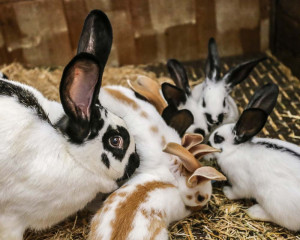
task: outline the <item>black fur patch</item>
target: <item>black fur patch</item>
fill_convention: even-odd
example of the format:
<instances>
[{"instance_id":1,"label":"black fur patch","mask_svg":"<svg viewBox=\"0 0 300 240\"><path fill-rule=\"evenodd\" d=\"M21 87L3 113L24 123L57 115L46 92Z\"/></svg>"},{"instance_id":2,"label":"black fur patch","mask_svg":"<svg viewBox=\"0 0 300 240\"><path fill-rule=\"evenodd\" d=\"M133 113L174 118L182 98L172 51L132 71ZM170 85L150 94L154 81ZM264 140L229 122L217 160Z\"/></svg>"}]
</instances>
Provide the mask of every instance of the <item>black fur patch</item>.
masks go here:
<instances>
[{"instance_id":1,"label":"black fur patch","mask_svg":"<svg viewBox=\"0 0 300 240\"><path fill-rule=\"evenodd\" d=\"M110 163L108 158L106 154L104 153L102 153L101 158L101 160L108 169L110 168Z\"/></svg>"},{"instance_id":2,"label":"black fur patch","mask_svg":"<svg viewBox=\"0 0 300 240\"><path fill-rule=\"evenodd\" d=\"M204 138L205 136L205 131L204 130L200 128L196 128L194 131L194 133L201 134Z\"/></svg>"},{"instance_id":3,"label":"black fur patch","mask_svg":"<svg viewBox=\"0 0 300 240\"><path fill-rule=\"evenodd\" d=\"M138 169L140 162L139 156L135 153L132 153L130 156L129 161L126 167L124 174L121 178L117 180L118 182L124 180L128 179L135 171L137 167Z\"/></svg>"},{"instance_id":4,"label":"black fur patch","mask_svg":"<svg viewBox=\"0 0 300 240\"><path fill-rule=\"evenodd\" d=\"M112 153L115 158L120 161L122 161L125 155L127 150L130 143L130 137L128 132L125 128L121 126L117 126L117 129L113 129L110 125L107 130L104 134L102 138L104 149ZM122 149L113 147L109 144L109 139L115 136L118 135L122 137L123 141L123 147Z\"/></svg>"},{"instance_id":5,"label":"black fur patch","mask_svg":"<svg viewBox=\"0 0 300 240\"><path fill-rule=\"evenodd\" d=\"M300 158L300 154L295 152L292 150L287 148L273 143L265 142L257 142L254 144L262 145L266 147L267 148L268 148L281 151L282 152L286 152L291 154L297 157L298 158Z\"/></svg>"},{"instance_id":6,"label":"black fur patch","mask_svg":"<svg viewBox=\"0 0 300 240\"><path fill-rule=\"evenodd\" d=\"M5 81L0 81L0 95L8 96L12 97L16 97L21 104L26 107L35 110L39 118L51 124L49 119L43 108L41 106L35 96L29 91L21 87Z\"/></svg>"}]
</instances>

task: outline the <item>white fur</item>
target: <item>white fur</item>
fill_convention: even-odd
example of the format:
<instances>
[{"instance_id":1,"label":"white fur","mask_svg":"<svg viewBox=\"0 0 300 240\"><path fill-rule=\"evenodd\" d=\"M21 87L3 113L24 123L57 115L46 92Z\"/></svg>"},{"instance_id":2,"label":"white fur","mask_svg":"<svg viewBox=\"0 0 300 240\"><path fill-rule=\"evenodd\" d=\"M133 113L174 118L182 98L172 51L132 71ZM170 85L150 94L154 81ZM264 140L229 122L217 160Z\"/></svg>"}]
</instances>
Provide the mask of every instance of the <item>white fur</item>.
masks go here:
<instances>
[{"instance_id":1,"label":"white fur","mask_svg":"<svg viewBox=\"0 0 300 240\"><path fill-rule=\"evenodd\" d=\"M101 102L113 112L124 120L134 137L136 142L137 151L141 159L141 163L134 175L125 185L113 194L117 195L124 192L129 195L140 185L155 181L165 184L171 184L175 186L148 192L148 197L139 207L132 223L129 235L126 239L153 239L154 236L149 232L149 228L152 218L143 216L142 211L151 212L161 212L164 216L157 219L163 223L163 227L155 239L168 239L167 228L169 223L186 217L191 211L186 209L186 206L204 206L210 198L212 190L211 181L205 181L192 188L187 187L186 182L187 178L181 174L179 169L180 165L180 160L176 157L162 151L164 144L161 139L165 138L165 143L172 142L180 144L181 140L177 132L168 126L151 104L142 100L137 99L131 90L120 86L109 86L102 89L99 97ZM117 197L113 198L113 203L108 204L110 196L100 211L94 216L89 240L104 239L112 239L112 223L119 216L115 216L116 210L122 201L126 200L126 197ZM117 90L136 103L135 107L123 101L114 97L109 93L108 89ZM195 201L199 193L206 196L205 200L201 203ZM188 199L186 195L191 195L193 199ZM146 112L147 118L141 115ZM154 126L157 130L153 131Z\"/></svg>"},{"instance_id":2,"label":"white fur","mask_svg":"<svg viewBox=\"0 0 300 240\"><path fill-rule=\"evenodd\" d=\"M118 187L115 180L123 176L130 154L134 151L135 145L132 136L130 145L122 162L109 156L110 152L106 152L110 160L111 167L108 169L101 161L101 155L104 150L102 144L102 136L110 124L114 129L119 125L126 127L125 122L111 113L102 114L105 123L97 137L82 144L73 144L49 123L39 118L34 110L21 104L16 97L0 95L0 137L2 141L0 145L0 239L11 240L20 240L26 228L42 229L50 226L62 220L82 208L95 197L98 192L110 192ZM50 121L56 122L63 112L60 104L46 99L40 92L26 85L5 80L0 80L14 84L31 92L37 99L40 104L49 115Z\"/></svg>"},{"instance_id":3,"label":"white fur","mask_svg":"<svg viewBox=\"0 0 300 240\"><path fill-rule=\"evenodd\" d=\"M300 159L288 152L268 148L264 145L256 144L259 142L266 142L276 144L284 147L300 154L300 150L299 146L286 142L280 140L255 137L250 141L236 145L234 143L234 137L232 131L234 124L227 124L215 130L210 137L210 142L213 147L222 149L222 152L213 154L216 158L219 165L231 183L232 187L224 187L224 193L230 199L255 198L258 203L247 210L249 216L255 219L274 222L291 230L295 231L300 230L300 169ZM216 133L226 139L221 143L217 145L214 141L214 137Z\"/></svg>"}]
</instances>

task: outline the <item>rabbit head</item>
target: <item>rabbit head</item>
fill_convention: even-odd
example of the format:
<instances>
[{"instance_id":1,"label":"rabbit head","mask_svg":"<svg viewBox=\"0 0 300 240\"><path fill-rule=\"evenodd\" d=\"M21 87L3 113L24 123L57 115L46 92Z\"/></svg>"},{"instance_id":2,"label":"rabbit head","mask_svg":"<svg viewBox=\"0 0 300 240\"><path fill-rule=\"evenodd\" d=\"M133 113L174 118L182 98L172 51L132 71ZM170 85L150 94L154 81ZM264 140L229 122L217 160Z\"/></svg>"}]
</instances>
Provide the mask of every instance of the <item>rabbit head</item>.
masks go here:
<instances>
[{"instance_id":1,"label":"rabbit head","mask_svg":"<svg viewBox=\"0 0 300 240\"><path fill-rule=\"evenodd\" d=\"M185 109L189 110L192 114L194 119L193 123L187 130L187 132L200 134L204 136L209 133L209 127L206 121L204 114L200 112L197 101L191 96L191 88L190 88L185 68L183 66L180 62L175 59L169 59L167 63L167 67L171 77L177 86L167 83L163 83L161 89L162 87L162 92L164 97L168 103L169 107L168 112L171 112L178 109Z\"/></svg>"},{"instance_id":2,"label":"rabbit head","mask_svg":"<svg viewBox=\"0 0 300 240\"><path fill-rule=\"evenodd\" d=\"M208 202L210 198L212 193L212 189L211 180L215 180L220 181L226 180L226 177L218 171L212 167L208 166L202 166L198 160L202 158L205 155L219 150L211 147L207 145L201 143L203 140L203 136L199 134L185 134L180 145L176 143L168 143L163 151L174 155L178 157L174 159L174 171L175 177L178 183L178 187L183 201L191 210L196 210L204 206Z\"/></svg>"},{"instance_id":3,"label":"rabbit head","mask_svg":"<svg viewBox=\"0 0 300 240\"><path fill-rule=\"evenodd\" d=\"M241 63L236 66L231 68L222 78L220 72L220 61L217 48L217 44L213 38L210 38L208 45L208 56L206 62L205 72L206 76L204 82L194 88L192 93L193 97L197 100L198 104L205 116L208 124L212 126L222 124L223 122L228 116L231 110L230 105L230 93L235 86L245 80L254 68L260 61L265 60L265 58L256 59Z\"/></svg>"},{"instance_id":4,"label":"rabbit head","mask_svg":"<svg viewBox=\"0 0 300 240\"><path fill-rule=\"evenodd\" d=\"M60 85L60 94L62 105L66 115L62 117L56 126L69 140L74 146L74 157L80 160L80 156L84 156L89 160L85 162L80 163L95 174L100 174L114 180L118 180L129 177L139 165L139 158L135 151L135 145L134 140L128 131L124 121L101 106L98 96L100 90L103 72L111 49L112 39L112 29L109 21L106 15L97 9L90 12L85 21L79 42L77 54L64 69ZM90 157L85 156L90 155Z\"/></svg>"},{"instance_id":5,"label":"rabbit head","mask_svg":"<svg viewBox=\"0 0 300 240\"><path fill-rule=\"evenodd\" d=\"M219 153L214 153L215 157L217 157L230 154L241 144L247 143L253 137L261 131L265 124L276 103L279 90L276 84L268 83L256 91L249 102L245 109L236 123L223 125L215 130L211 135L209 139L209 143L212 147L220 149L222 151Z\"/></svg>"}]
</instances>

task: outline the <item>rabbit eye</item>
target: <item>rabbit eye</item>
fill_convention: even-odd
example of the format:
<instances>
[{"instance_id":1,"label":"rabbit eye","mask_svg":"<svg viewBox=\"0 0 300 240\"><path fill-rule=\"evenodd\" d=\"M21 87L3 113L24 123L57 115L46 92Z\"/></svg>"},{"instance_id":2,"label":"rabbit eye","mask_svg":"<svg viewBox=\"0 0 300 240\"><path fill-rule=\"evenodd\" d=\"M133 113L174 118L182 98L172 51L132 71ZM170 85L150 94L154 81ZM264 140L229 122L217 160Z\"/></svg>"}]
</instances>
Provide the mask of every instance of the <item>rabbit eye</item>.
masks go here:
<instances>
[{"instance_id":1,"label":"rabbit eye","mask_svg":"<svg viewBox=\"0 0 300 240\"><path fill-rule=\"evenodd\" d=\"M224 118L224 114L222 113L218 115L218 123L222 123Z\"/></svg>"},{"instance_id":2,"label":"rabbit eye","mask_svg":"<svg viewBox=\"0 0 300 240\"><path fill-rule=\"evenodd\" d=\"M226 99L224 97L223 103L223 107L227 106L226 105Z\"/></svg>"},{"instance_id":3,"label":"rabbit eye","mask_svg":"<svg viewBox=\"0 0 300 240\"><path fill-rule=\"evenodd\" d=\"M109 143L112 147L117 148L122 148L123 146L123 140L121 136L116 135L114 136L109 138Z\"/></svg>"},{"instance_id":4,"label":"rabbit eye","mask_svg":"<svg viewBox=\"0 0 300 240\"><path fill-rule=\"evenodd\" d=\"M198 195L197 198L198 201L201 202L205 200L205 197L204 197L200 195Z\"/></svg>"},{"instance_id":5,"label":"rabbit eye","mask_svg":"<svg viewBox=\"0 0 300 240\"><path fill-rule=\"evenodd\" d=\"M216 133L214 136L214 142L218 144L222 143L225 139L223 139L225 138L221 136Z\"/></svg>"},{"instance_id":6,"label":"rabbit eye","mask_svg":"<svg viewBox=\"0 0 300 240\"><path fill-rule=\"evenodd\" d=\"M206 106L206 103L203 97L202 105L205 109Z\"/></svg>"}]
</instances>

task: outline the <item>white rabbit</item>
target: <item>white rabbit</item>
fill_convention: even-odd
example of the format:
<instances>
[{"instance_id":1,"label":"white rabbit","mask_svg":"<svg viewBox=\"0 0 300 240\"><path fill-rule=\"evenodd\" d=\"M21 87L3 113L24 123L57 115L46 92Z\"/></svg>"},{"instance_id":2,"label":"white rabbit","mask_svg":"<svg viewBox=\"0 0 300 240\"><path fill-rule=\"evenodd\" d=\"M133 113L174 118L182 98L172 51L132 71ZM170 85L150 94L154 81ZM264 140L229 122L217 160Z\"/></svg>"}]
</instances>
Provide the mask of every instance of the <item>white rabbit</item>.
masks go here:
<instances>
[{"instance_id":1,"label":"white rabbit","mask_svg":"<svg viewBox=\"0 0 300 240\"><path fill-rule=\"evenodd\" d=\"M64 116L54 125L48 117L43 107L47 105L47 100L36 90L25 85L6 80L0 79L0 136L2 140L0 147L0 239L11 240L21 240L26 228L40 229L48 227L62 220L82 208L100 192L110 192L117 188L118 181L131 175L139 164L139 159L135 151L134 139L129 133L124 121L101 106L98 97L101 84L102 74L110 51L112 40L112 32L110 23L105 14L100 11L92 11L86 19L80 41L86 43L85 47L90 53L85 52L77 54L65 68L63 74L60 86L60 94L63 108L65 112Z\"/></svg>"},{"instance_id":2,"label":"white rabbit","mask_svg":"<svg viewBox=\"0 0 300 240\"><path fill-rule=\"evenodd\" d=\"M200 134L184 135L181 147L179 134L183 133L192 122L191 114L186 110L180 111L172 117L172 127L176 128L177 132L166 124L159 114L160 110L155 108L148 102L138 99L130 89L118 86L107 86L101 91L100 101L105 102L105 106L124 119L136 142L136 148L141 160L140 166L132 177L124 186L108 197L102 208L93 218L89 240L104 239L168 239L167 227L170 222L183 218L192 212L185 206L197 207L205 205L210 198L212 189L210 180L225 180L224 176L212 167L201 167L194 156L198 158L205 154L216 150L199 143L204 139ZM153 99L159 96L151 93L146 97L150 102L158 103L162 101ZM153 88L146 84L150 90ZM145 79L140 80L142 83ZM167 142L167 146L163 152Z\"/></svg>"},{"instance_id":3,"label":"white rabbit","mask_svg":"<svg viewBox=\"0 0 300 240\"><path fill-rule=\"evenodd\" d=\"M167 64L170 74L175 83L178 88L182 89L185 94L185 98L181 98L181 108L185 108L191 111L195 119L198 114L201 119L200 123L202 123L203 115L209 125L208 129L217 125L234 122L238 119L239 113L235 102L229 94L236 85L240 83L245 79L246 79L256 65L265 58L256 59L239 64L231 69L222 77L220 75L220 61L215 40L211 38L208 45L208 55L205 72L206 76L205 81L194 87L192 91L189 86L187 76L183 67L176 59L170 59ZM201 125L197 131L206 131ZM187 104L193 101L197 104L193 103L192 108ZM197 124L196 119L194 124Z\"/></svg>"},{"instance_id":4,"label":"white rabbit","mask_svg":"<svg viewBox=\"0 0 300 240\"><path fill-rule=\"evenodd\" d=\"M251 207L247 211L250 217L258 220L274 222L291 230L295 231L300 230L300 150L299 146L290 143L275 139L262 138L254 137L263 127L268 117L276 103L278 92L278 87L274 84L267 84L255 92L247 107L243 112L236 124L227 124L220 127L215 130L210 137L209 142L213 147L221 149L221 152L213 154L216 158L219 165L231 183L232 187L224 187L224 193L230 199L251 198L255 198L258 203Z\"/></svg>"}]
</instances>

